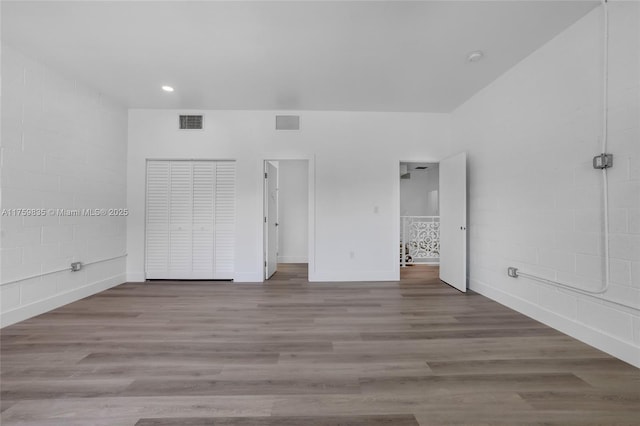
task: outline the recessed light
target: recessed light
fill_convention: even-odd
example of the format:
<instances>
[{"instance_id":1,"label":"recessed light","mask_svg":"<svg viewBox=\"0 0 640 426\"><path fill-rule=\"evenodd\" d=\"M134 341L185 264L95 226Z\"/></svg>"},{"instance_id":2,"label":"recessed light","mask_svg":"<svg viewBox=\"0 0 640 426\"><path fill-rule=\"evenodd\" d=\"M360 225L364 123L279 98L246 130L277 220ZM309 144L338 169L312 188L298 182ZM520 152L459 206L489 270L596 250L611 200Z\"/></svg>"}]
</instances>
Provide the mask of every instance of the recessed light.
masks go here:
<instances>
[{"instance_id":1,"label":"recessed light","mask_svg":"<svg viewBox=\"0 0 640 426\"><path fill-rule=\"evenodd\" d=\"M467 61L470 62L477 62L484 58L484 54L482 51L478 50L479 51L474 51L468 54L467 57Z\"/></svg>"},{"instance_id":2,"label":"recessed light","mask_svg":"<svg viewBox=\"0 0 640 426\"><path fill-rule=\"evenodd\" d=\"M162 90L166 91L167 92L173 92L174 90L174 88L173 87L164 85L163 87L162 85Z\"/></svg>"}]
</instances>

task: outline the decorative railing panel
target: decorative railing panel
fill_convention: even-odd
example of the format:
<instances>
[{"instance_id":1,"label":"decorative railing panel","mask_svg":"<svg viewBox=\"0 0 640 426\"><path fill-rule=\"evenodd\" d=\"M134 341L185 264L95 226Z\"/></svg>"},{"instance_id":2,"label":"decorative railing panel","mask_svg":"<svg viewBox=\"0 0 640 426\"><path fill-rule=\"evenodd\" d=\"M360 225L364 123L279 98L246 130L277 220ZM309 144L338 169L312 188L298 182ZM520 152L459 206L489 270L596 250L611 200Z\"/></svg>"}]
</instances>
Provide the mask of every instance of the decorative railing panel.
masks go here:
<instances>
[{"instance_id":1,"label":"decorative railing panel","mask_svg":"<svg viewBox=\"0 0 640 426\"><path fill-rule=\"evenodd\" d=\"M403 266L407 263L437 263L439 260L440 242L440 223L439 216L401 216L401 263Z\"/></svg>"}]
</instances>

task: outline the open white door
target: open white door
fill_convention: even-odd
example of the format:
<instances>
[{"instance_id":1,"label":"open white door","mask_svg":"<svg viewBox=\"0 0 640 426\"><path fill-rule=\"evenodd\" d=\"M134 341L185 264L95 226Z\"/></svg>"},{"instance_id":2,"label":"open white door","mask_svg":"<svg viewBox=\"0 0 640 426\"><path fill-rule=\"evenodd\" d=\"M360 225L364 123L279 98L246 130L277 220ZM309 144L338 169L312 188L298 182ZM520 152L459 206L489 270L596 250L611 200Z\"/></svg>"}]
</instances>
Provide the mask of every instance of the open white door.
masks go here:
<instances>
[{"instance_id":1,"label":"open white door","mask_svg":"<svg viewBox=\"0 0 640 426\"><path fill-rule=\"evenodd\" d=\"M466 267L467 263L466 252L466 151L441 160L439 167L440 204L440 279L446 283L463 292L467 290Z\"/></svg>"},{"instance_id":2,"label":"open white door","mask_svg":"<svg viewBox=\"0 0 640 426\"><path fill-rule=\"evenodd\" d=\"M272 161L265 161L265 208L264 206L265 215L265 278L268 279L276 272L277 268L278 234L278 168Z\"/></svg>"}]
</instances>

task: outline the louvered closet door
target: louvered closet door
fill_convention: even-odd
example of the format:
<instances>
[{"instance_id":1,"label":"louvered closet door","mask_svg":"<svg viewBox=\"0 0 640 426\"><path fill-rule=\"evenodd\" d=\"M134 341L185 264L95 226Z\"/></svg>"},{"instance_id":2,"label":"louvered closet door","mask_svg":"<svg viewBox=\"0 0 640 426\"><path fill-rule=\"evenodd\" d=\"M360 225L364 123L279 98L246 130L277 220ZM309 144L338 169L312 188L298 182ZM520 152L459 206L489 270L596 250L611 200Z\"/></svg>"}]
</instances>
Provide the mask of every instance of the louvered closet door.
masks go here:
<instances>
[{"instance_id":1,"label":"louvered closet door","mask_svg":"<svg viewBox=\"0 0 640 426\"><path fill-rule=\"evenodd\" d=\"M169 176L170 163L166 161L147 162L146 197L146 236L145 261L146 279L157 279L168 278L169 252L169 197L170 193Z\"/></svg>"},{"instance_id":2,"label":"louvered closet door","mask_svg":"<svg viewBox=\"0 0 640 426\"><path fill-rule=\"evenodd\" d=\"M195 161L149 161L147 167L146 255L145 263L146 279L234 279L235 247L235 162Z\"/></svg>"},{"instance_id":3,"label":"louvered closet door","mask_svg":"<svg viewBox=\"0 0 640 426\"><path fill-rule=\"evenodd\" d=\"M215 210L214 218L215 220L214 232L215 274L215 279L233 279L234 276L235 250L235 177L236 171L235 166L235 162L226 162L222 161L216 163Z\"/></svg>"},{"instance_id":4,"label":"louvered closet door","mask_svg":"<svg viewBox=\"0 0 640 426\"><path fill-rule=\"evenodd\" d=\"M192 233L193 211L193 192L192 163L185 161L172 161L170 167L170 199L169 212L170 230L169 253L169 279L192 279Z\"/></svg>"},{"instance_id":5,"label":"louvered closet door","mask_svg":"<svg viewBox=\"0 0 640 426\"><path fill-rule=\"evenodd\" d=\"M215 163L210 161L199 161L193 163L193 230L192 245L193 255L192 270L194 279L214 279L214 204L215 184Z\"/></svg>"}]
</instances>

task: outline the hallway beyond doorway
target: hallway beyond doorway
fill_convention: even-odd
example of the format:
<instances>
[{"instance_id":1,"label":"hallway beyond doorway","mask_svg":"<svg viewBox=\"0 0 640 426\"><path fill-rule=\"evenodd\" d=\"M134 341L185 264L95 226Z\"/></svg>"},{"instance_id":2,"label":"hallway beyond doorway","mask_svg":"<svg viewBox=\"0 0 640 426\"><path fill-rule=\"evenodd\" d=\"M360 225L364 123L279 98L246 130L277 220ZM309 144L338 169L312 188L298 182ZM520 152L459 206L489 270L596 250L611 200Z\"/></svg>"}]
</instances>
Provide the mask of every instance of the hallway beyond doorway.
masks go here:
<instances>
[{"instance_id":1,"label":"hallway beyond doorway","mask_svg":"<svg viewBox=\"0 0 640 426\"><path fill-rule=\"evenodd\" d=\"M400 269L400 280L404 282L408 282L431 281L439 279L439 265L410 264Z\"/></svg>"},{"instance_id":2,"label":"hallway beyond doorway","mask_svg":"<svg viewBox=\"0 0 640 426\"><path fill-rule=\"evenodd\" d=\"M423 282L423 283L437 281L439 274L439 265L418 265L410 265L401 269L400 274L400 281L416 283ZM266 283L271 283L293 281L303 281L308 282L308 264L304 263L278 263L278 267L277 271Z\"/></svg>"},{"instance_id":3,"label":"hallway beyond doorway","mask_svg":"<svg viewBox=\"0 0 640 426\"><path fill-rule=\"evenodd\" d=\"M270 279L264 282L269 284L273 283L289 281L303 281L308 282L308 263L278 263L276 272Z\"/></svg>"}]
</instances>

